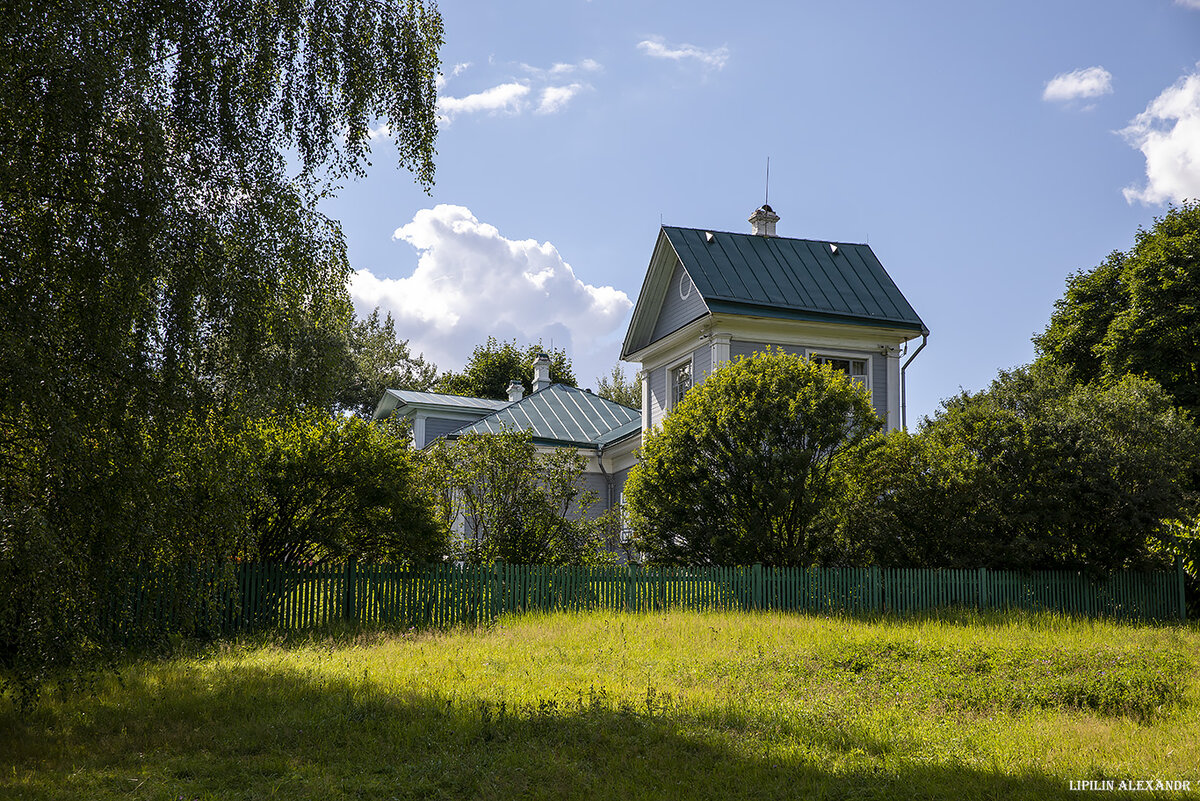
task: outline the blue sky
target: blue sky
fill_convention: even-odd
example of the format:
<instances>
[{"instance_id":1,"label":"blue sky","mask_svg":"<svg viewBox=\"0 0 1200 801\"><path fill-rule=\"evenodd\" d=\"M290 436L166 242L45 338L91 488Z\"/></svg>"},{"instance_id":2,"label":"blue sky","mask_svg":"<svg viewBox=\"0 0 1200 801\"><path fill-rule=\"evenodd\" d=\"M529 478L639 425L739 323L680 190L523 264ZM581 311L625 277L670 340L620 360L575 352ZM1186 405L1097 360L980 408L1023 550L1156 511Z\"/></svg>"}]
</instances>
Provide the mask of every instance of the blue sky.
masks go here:
<instances>
[{"instance_id":1,"label":"blue sky","mask_svg":"<svg viewBox=\"0 0 1200 801\"><path fill-rule=\"evenodd\" d=\"M1043 329L1070 273L1095 266L1111 251L1131 247L1138 226L1149 226L1171 200L1200 196L1200 0L1126 0L1122 2L856 2L664 3L557 0L552 2L442 3L446 27L436 185L428 196L395 163L387 141L377 143L370 176L346 187L323 208L342 221L356 271L351 291L360 313L378 305L396 315L398 334L444 369L456 369L486 335L550 342L571 352L581 386L590 386L613 366L661 223L748 232L747 216L763 201L765 160L771 158L770 198L782 236L869 243L933 333L909 371L909 425L961 389L983 389L997 373L1032 359L1030 337Z\"/></svg>"}]
</instances>

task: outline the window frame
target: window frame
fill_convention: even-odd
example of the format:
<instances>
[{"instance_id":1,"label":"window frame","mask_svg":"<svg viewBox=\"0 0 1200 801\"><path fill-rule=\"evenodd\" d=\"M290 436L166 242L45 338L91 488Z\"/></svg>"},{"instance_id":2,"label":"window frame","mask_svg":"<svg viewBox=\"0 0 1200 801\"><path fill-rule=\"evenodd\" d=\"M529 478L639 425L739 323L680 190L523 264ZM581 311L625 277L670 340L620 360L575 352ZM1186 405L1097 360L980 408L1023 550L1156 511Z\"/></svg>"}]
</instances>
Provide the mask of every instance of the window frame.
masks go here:
<instances>
[{"instance_id":1,"label":"window frame","mask_svg":"<svg viewBox=\"0 0 1200 801\"><path fill-rule=\"evenodd\" d=\"M688 368L690 381L688 389L682 394L687 395L696 385L694 357L694 352L682 358L668 364L666 368L666 391L667 399L666 411L673 410L682 398L676 398L675 383L675 375L680 368L686 365Z\"/></svg>"},{"instance_id":2,"label":"window frame","mask_svg":"<svg viewBox=\"0 0 1200 801\"><path fill-rule=\"evenodd\" d=\"M873 392L872 372L873 368L873 356L869 354L857 353L846 351L837 351L810 349L807 354L808 358L815 363L820 364L822 359L827 361L834 360L860 361L864 363L864 372L862 385L868 392ZM847 372L852 381L860 377Z\"/></svg>"}]
</instances>

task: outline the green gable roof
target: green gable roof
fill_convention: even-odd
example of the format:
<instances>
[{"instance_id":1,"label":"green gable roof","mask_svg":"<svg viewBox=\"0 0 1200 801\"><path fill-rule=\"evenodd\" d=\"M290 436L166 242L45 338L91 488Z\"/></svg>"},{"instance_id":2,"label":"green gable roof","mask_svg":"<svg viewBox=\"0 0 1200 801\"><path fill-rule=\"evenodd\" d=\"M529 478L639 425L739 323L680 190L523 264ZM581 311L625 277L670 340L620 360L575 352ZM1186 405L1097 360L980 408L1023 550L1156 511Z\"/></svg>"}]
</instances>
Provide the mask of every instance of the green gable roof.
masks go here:
<instances>
[{"instance_id":1,"label":"green gable roof","mask_svg":"<svg viewBox=\"0 0 1200 801\"><path fill-rule=\"evenodd\" d=\"M759 314L773 309L776 313L762 316L786 316L790 318L880 324L922 332L924 323L899 290L868 245L763 236L664 226L663 230L699 292L714 313Z\"/></svg>"},{"instance_id":2,"label":"green gable roof","mask_svg":"<svg viewBox=\"0 0 1200 801\"><path fill-rule=\"evenodd\" d=\"M677 263L681 263L703 302L702 316L711 313L882 327L921 334L928 330L868 245L765 236L663 225L623 346L623 359L670 333L656 325L662 312L671 275Z\"/></svg>"},{"instance_id":3,"label":"green gable roof","mask_svg":"<svg viewBox=\"0 0 1200 801\"><path fill-rule=\"evenodd\" d=\"M599 447L640 429L641 411L612 402L586 391L560 384L553 384L450 434L447 438L455 438L467 433L500 433L505 430L528 430L538 444L583 447Z\"/></svg>"}]
</instances>

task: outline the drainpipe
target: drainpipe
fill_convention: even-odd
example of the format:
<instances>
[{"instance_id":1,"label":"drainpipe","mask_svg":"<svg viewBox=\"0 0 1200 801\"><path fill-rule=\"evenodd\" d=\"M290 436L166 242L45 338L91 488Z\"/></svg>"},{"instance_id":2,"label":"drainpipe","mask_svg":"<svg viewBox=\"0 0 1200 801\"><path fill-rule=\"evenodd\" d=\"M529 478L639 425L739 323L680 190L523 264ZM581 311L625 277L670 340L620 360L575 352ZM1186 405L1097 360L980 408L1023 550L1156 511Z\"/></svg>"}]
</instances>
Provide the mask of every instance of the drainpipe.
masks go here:
<instances>
[{"instance_id":1,"label":"drainpipe","mask_svg":"<svg viewBox=\"0 0 1200 801\"><path fill-rule=\"evenodd\" d=\"M906 416L906 371L909 365L927 344L929 333L928 329L924 329L922 333L922 341L920 345L905 362L901 368L901 407L902 429L907 431Z\"/></svg>"},{"instance_id":2,"label":"drainpipe","mask_svg":"<svg viewBox=\"0 0 1200 801\"><path fill-rule=\"evenodd\" d=\"M606 482L607 505L606 510L611 510L613 501L613 476L606 471L603 465L603 446L598 446L596 449L597 464Z\"/></svg>"}]
</instances>

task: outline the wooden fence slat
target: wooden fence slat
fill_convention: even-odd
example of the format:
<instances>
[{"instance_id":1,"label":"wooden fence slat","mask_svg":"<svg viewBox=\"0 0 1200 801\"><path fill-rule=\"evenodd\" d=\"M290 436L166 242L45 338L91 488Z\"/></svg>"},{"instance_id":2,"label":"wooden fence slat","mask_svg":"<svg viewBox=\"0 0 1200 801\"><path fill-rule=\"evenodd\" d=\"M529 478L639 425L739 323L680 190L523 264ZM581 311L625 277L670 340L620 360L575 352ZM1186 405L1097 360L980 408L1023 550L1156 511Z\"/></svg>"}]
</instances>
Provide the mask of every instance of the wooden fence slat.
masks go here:
<instances>
[{"instance_id":1,"label":"wooden fence slat","mask_svg":"<svg viewBox=\"0 0 1200 801\"><path fill-rule=\"evenodd\" d=\"M1080 571L1043 571L1035 573L981 569L846 568L735 566L678 567L510 565L499 561L490 566L443 564L402 568L387 564L306 566L249 563L132 575L115 587L96 610L97 619L117 637L146 638L165 626L189 625L196 633L232 633L253 628L310 629L342 620L354 623L440 627L482 623L508 613L599 610L654 612L670 609L725 610L851 614L882 612L901 615L947 607L1042 610L1092 617L1151 620L1183 618L1182 566L1171 572L1144 573L1118 572L1099 579Z\"/></svg>"}]
</instances>

